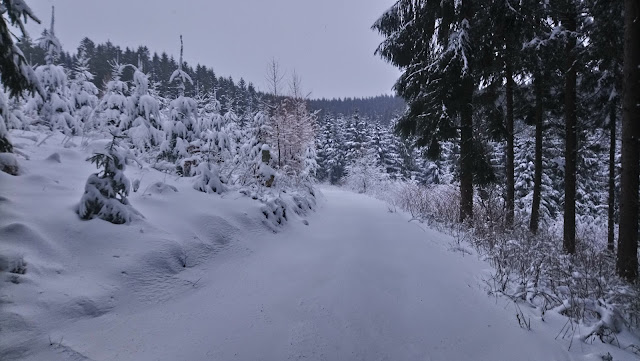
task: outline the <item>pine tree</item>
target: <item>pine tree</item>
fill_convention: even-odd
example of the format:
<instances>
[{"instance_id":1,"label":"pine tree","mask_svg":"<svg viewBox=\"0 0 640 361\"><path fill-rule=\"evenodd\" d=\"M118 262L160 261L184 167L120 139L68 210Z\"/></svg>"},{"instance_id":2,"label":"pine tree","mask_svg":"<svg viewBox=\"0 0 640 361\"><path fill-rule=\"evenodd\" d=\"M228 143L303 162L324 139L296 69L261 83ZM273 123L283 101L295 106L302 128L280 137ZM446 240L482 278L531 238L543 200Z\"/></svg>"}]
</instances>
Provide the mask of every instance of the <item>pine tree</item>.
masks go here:
<instances>
[{"instance_id":1,"label":"pine tree","mask_svg":"<svg viewBox=\"0 0 640 361\"><path fill-rule=\"evenodd\" d=\"M118 139L123 138L114 127L112 133L113 139L107 147L105 152L95 154L87 160L96 165L101 171L90 176L86 182L85 191L78 207L77 212L82 219L88 220L96 217L115 224L128 223L140 215L130 204L127 198L131 189L131 185L124 172L129 151L118 144Z\"/></svg>"},{"instance_id":2,"label":"pine tree","mask_svg":"<svg viewBox=\"0 0 640 361\"><path fill-rule=\"evenodd\" d=\"M460 219L471 218L473 213L473 174L474 170L473 103L475 84L476 59L474 55L475 34L482 34L480 30L474 30L474 16L477 12L472 0L421 1L399 0L372 26L386 38L378 48L376 53L404 71L395 86L396 92L407 101L409 107L398 123L398 128L404 136L415 136L418 146L429 148L428 154L434 159L438 156L441 141L457 138L459 129L460 157L460 184L461 196Z\"/></svg>"},{"instance_id":3,"label":"pine tree","mask_svg":"<svg viewBox=\"0 0 640 361\"><path fill-rule=\"evenodd\" d=\"M186 83L194 84L191 78L182 68L183 45L181 35L180 39L181 43L180 60L178 64L178 68L170 75L169 82L171 83L175 82L178 93L177 98L171 101L168 108L169 116L169 120L165 122L164 129L167 135L167 139L163 143L161 147L162 152L161 157L169 161L177 163L179 173L186 175L182 169L181 160L191 155L189 148L192 141L196 140L200 133L200 125L197 118L197 102L192 98L185 96Z\"/></svg>"},{"instance_id":4,"label":"pine tree","mask_svg":"<svg viewBox=\"0 0 640 361\"><path fill-rule=\"evenodd\" d=\"M366 120L362 119L357 109L352 115L352 116L345 119L344 134L344 143L347 150L346 155L346 163L353 163L362 156L371 139L370 136Z\"/></svg>"},{"instance_id":5,"label":"pine tree","mask_svg":"<svg viewBox=\"0 0 640 361\"><path fill-rule=\"evenodd\" d=\"M563 70L565 75L564 104L565 134L565 149L564 210L564 230L563 245L564 251L574 255L576 247L576 174L578 148L577 141L578 124L577 113L577 48L578 14L577 5L574 0L562 0L558 6L557 13L563 28L565 65Z\"/></svg>"},{"instance_id":6,"label":"pine tree","mask_svg":"<svg viewBox=\"0 0 640 361\"><path fill-rule=\"evenodd\" d=\"M622 132L622 169L619 236L617 258L617 271L620 276L632 281L638 279L638 227L640 208L639 202L640 178L640 20L640 4L633 0L625 0L624 55L623 80L624 78Z\"/></svg>"},{"instance_id":7,"label":"pine tree","mask_svg":"<svg viewBox=\"0 0 640 361\"><path fill-rule=\"evenodd\" d=\"M26 91L44 93L38 82L37 78L24 55L15 43L12 32L9 30L8 23L17 28L19 28L24 38L29 38L24 25L29 18L39 24L40 20L35 15L31 9L24 0L2 0L3 11L0 17L0 43L4 45L0 49L0 70L4 87L9 90L10 96L14 97L20 95ZM7 142L6 138L0 133L0 142Z\"/></svg>"},{"instance_id":8,"label":"pine tree","mask_svg":"<svg viewBox=\"0 0 640 361\"><path fill-rule=\"evenodd\" d=\"M160 104L158 100L150 93L148 76L143 72L141 60L138 67L133 67L133 87L130 95L127 100L127 106L128 114L127 120L126 133L134 148L143 153L153 147L159 146L163 142L165 135L161 129Z\"/></svg>"},{"instance_id":9,"label":"pine tree","mask_svg":"<svg viewBox=\"0 0 640 361\"><path fill-rule=\"evenodd\" d=\"M311 182L316 176L318 168L316 151L315 144L312 143L307 145L305 152L304 159L304 168L302 172L301 177L305 182Z\"/></svg>"},{"instance_id":10,"label":"pine tree","mask_svg":"<svg viewBox=\"0 0 640 361\"><path fill-rule=\"evenodd\" d=\"M361 151L361 156L348 165L346 167L346 174L345 181L346 185L355 191L361 193L365 193L375 191L375 187L385 181L387 177L385 170L379 165L376 152L373 148L368 148Z\"/></svg>"},{"instance_id":11,"label":"pine tree","mask_svg":"<svg viewBox=\"0 0 640 361\"><path fill-rule=\"evenodd\" d=\"M73 104L76 122L82 125L83 129L90 128L94 110L98 103L98 89L92 82L94 76L89 70L89 59L84 52L79 52L76 65L73 70L73 79L71 82L71 100Z\"/></svg>"},{"instance_id":12,"label":"pine tree","mask_svg":"<svg viewBox=\"0 0 640 361\"><path fill-rule=\"evenodd\" d=\"M227 101L227 110L223 117L223 129L220 129L225 133L229 140L229 153L230 159L237 156L240 152L240 150L245 140L244 135L240 126L240 118L237 114L234 106L235 100L228 98Z\"/></svg>"},{"instance_id":13,"label":"pine tree","mask_svg":"<svg viewBox=\"0 0 640 361\"><path fill-rule=\"evenodd\" d=\"M484 101L479 104L483 107L493 107L501 97L503 105L497 115L500 119L491 119L488 126L495 127L492 121L499 124L499 129L492 129L492 133L499 133L506 142L505 153L505 162L506 194L505 198L506 208L505 222L507 226L512 226L514 221L515 199L514 147L515 141L514 129L516 117L515 98L519 85L515 80L516 76L522 74L523 62L521 51L522 45L526 38L525 14L530 10L526 8L525 2L511 2L499 0L485 2L480 14L476 14L481 27L489 30L480 35L478 54L483 60L484 64L478 70L482 75L484 81L489 84L483 91L493 98L489 101Z\"/></svg>"},{"instance_id":14,"label":"pine tree","mask_svg":"<svg viewBox=\"0 0 640 361\"><path fill-rule=\"evenodd\" d=\"M323 119L318 131L315 142L316 144L316 165L317 163L316 179L321 182L326 181L328 177L327 160L328 162L327 152L329 145L331 133L331 126L330 119L326 115Z\"/></svg>"},{"instance_id":15,"label":"pine tree","mask_svg":"<svg viewBox=\"0 0 640 361\"><path fill-rule=\"evenodd\" d=\"M11 121L12 114L9 108L8 100L3 92L0 88L0 153L9 153L13 152L13 147L8 137L8 126Z\"/></svg>"},{"instance_id":16,"label":"pine tree","mask_svg":"<svg viewBox=\"0 0 640 361\"><path fill-rule=\"evenodd\" d=\"M589 0L586 5L592 20L586 25L591 45L586 49L587 67L590 71L586 72L581 83L584 91L594 100L586 104L593 124L588 124L593 128L607 128L609 135L609 151L608 198L607 202L608 214L608 250L614 251L616 215L616 196L617 192L616 179L616 173L617 127L621 103L624 41L624 5L622 1L611 2L596 0Z\"/></svg>"},{"instance_id":17,"label":"pine tree","mask_svg":"<svg viewBox=\"0 0 640 361\"><path fill-rule=\"evenodd\" d=\"M271 121L269 120L266 110L257 112L248 128L248 141L242 148L242 160L241 165L243 169L239 180L244 186L256 187L271 186L277 173L272 167L271 150L266 142L271 131L270 127Z\"/></svg>"},{"instance_id":18,"label":"pine tree","mask_svg":"<svg viewBox=\"0 0 640 361\"><path fill-rule=\"evenodd\" d=\"M535 127L535 166L533 191L529 224L530 231L535 235L538 231L541 216L546 218L557 211L554 206L545 207L541 209L541 205L549 200L549 195L543 198L542 193L549 185L544 183L552 177L548 173L551 169L543 154L545 150L543 146L548 129L551 122L546 120L552 110L556 108L552 101L551 93L561 93L556 79L550 75L560 68L561 58L560 52L556 50L556 34L549 21L551 10L548 3L538 2L524 3L526 9L522 12L525 16L524 21L528 28L523 35L529 39L524 43L523 50L524 70L533 80L531 85L525 88L529 95L529 103L533 105L529 110L530 123Z\"/></svg>"},{"instance_id":19,"label":"pine tree","mask_svg":"<svg viewBox=\"0 0 640 361\"><path fill-rule=\"evenodd\" d=\"M106 129L109 127L115 127L122 130L127 130L130 123L128 120L129 115L128 110L127 98L128 92L128 86L121 78L124 66L115 61L110 62L111 70L111 79L106 83L104 95L97 108L98 112L97 116L99 120L97 126L101 129Z\"/></svg>"},{"instance_id":20,"label":"pine tree","mask_svg":"<svg viewBox=\"0 0 640 361\"><path fill-rule=\"evenodd\" d=\"M38 123L45 125L51 130L59 130L68 135L77 135L82 133L82 126L73 115L74 106L70 98L67 75L63 67L55 64L62 51L60 42L55 35L54 29L55 19L53 6L52 13L51 24L49 30L44 30L42 36L38 39L40 47L44 49L46 53L45 58L46 64L39 66L35 69L35 74L41 85L44 92L43 94L35 94L28 104L28 108L32 113L36 113Z\"/></svg>"}]
</instances>

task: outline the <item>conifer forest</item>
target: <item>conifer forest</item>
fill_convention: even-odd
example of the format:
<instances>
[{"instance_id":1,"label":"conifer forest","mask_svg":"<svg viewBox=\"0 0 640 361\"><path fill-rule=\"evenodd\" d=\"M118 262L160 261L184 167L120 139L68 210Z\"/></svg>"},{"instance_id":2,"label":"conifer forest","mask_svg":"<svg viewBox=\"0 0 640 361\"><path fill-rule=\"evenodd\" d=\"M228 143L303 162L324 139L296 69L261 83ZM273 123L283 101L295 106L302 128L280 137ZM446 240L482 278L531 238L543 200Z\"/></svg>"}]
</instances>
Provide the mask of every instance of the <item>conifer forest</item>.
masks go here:
<instances>
[{"instance_id":1,"label":"conifer forest","mask_svg":"<svg viewBox=\"0 0 640 361\"><path fill-rule=\"evenodd\" d=\"M247 359L469 359L513 360L525 353L537 360L633 360L640 356L640 12L639 0L390 0L367 30L379 39L369 54L390 65L399 75L389 92L378 96L315 97L304 74L284 67L276 55L263 66L263 79L243 79L214 64L190 64L184 59L200 45L186 42L177 23L173 50L152 49L141 36L137 48L83 37L79 44L62 43L58 36L58 8L36 13L33 0L0 0L0 297L0 360ZM474 344L471 334L485 333L474 325L491 321L497 324ZM434 296L429 306L406 301L414 296L421 301ZM465 340L460 347L447 344L455 336ZM448 320L427 318L441 311ZM451 296L452 289L464 289L464 295ZM404 310L419 318L405 320Z\"/></svg>"}]
</instances>

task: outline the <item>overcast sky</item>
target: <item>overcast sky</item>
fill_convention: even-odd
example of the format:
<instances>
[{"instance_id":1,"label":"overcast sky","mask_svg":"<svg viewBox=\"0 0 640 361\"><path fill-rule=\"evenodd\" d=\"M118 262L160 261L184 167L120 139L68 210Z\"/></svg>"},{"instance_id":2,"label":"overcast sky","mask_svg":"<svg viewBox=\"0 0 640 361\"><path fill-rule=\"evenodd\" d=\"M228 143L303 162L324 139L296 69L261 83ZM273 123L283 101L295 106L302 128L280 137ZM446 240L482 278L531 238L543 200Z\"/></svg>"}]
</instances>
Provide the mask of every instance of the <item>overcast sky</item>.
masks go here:
<instances>
[{"instance_id":1,"label":"overcast sky","mask_svg":"<svg viewBox=\"0 0 640 361\"><path fill-rule=\"evenodd\" d=\"M147 45L151 51L166 52L177 57L179 53L179 34L184 36L185 60L191 64L199 63L212 67L217 75L231 76L237 81L241 76L261 89L266 89L264 77L267 63L274 57L289 74L295 69L302 78L304 90L312 92L312 98L325 97L370 96L389 93L400 72L373 53L381 40L380 36L369 27L395 0L127 0L29 0L28 3L43 22L42 26L29 25L32 39L39 36L43 26L49 26L51 5L56 5L56 32L65 50L74 52L80 40L86 36L97 43L109 40L121 47Z\"/></svg>"}]
</instances>

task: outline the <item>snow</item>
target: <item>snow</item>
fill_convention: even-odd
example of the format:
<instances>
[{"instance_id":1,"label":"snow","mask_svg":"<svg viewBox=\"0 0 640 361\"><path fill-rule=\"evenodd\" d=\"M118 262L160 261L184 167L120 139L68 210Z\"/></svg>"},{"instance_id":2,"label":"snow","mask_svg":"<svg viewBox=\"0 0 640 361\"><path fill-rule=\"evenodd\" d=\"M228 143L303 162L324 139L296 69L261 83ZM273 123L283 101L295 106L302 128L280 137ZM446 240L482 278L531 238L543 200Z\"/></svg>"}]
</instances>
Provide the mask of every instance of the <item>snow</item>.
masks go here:
<instances>
[{"instance_id":1,"label":"snow","mask_svg":"<svg viewBox=\"0 0 640 361\"><path fill-rule=\"evenodd\" d=\"M384 202L336 188L323 187L319 209L304 219L292 213L280 228L266 227L263 210L276 204L279 197L265 205L236 193L204 194L193 189L192 179L169 176L150 168L130 164L125 171L127 178L140 181L139 192L129 194L129 201L145 216L126 225L114 225L98 219L81 221L74 209L95 166L85 161L93 149L104 149L105 140L90 140L86 148L64 148L60 133L38 146L31 138L44 134L13 131L14 142L31 160L19 159L23 174L17 177L0 173L0 359L12 360L454 360L598 360L609 351L615 360L631 360L632 354L601 343L588 344L574 340L570 351L570 338L556 337L567 320L551 312L542 318L531 309L518 310L510 300L487 296L483 279L489 267L454 239L411 221L405 213L391 213ZM531 319L531 331L518 326L518 313Z\"/></svg>"}]
</instances>

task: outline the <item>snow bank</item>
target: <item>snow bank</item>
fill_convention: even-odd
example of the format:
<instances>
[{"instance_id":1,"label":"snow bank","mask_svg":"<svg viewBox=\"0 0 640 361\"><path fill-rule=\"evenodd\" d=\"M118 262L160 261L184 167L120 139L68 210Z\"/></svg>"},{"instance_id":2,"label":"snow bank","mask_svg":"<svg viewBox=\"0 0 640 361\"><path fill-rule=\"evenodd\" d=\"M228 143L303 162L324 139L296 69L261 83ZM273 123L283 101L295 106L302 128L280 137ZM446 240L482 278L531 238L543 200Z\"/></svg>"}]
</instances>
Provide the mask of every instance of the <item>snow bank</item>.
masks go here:
<instances>
[{"instance_id":1,"label":"snow bank","mask_svg":"<svg viewBox=\"0 0 640 361\"><path fill-rule=\"evenodd\" d=\"M281 230L285 222L273 222L264 216L263 211L272 201L260 202L237 192L203 194L193 188L193 179L170 176L154 169L146 164L126 167L124 174L139 183L139 191L130 193L128 199L145 218L132 218L127 225L115 225L96 218L85 222L74 212L84 191L87 177L97 170L86 159L94 153L104 150L109 140L87 141L85 147L64 148L62 133L52 136L40 145L23 143L22 151L30 160L20 158L23 175L15 177L0 171L0 359L53 359L39 354L53 351L56 359L71 357L72 352L65 348L64 335L57 335L55 331L70 323L105 316L117 305L126 304L133 307L166 301L197 289L199 276L193 270L216 259L222 260L246 254L262 236ZM285 194L283 204L292 210L286 214L288 219L298 219L309 206L295 196ZM18 164L15 155L3 156L4 164Z\"/></svg>"}]
</instances>

